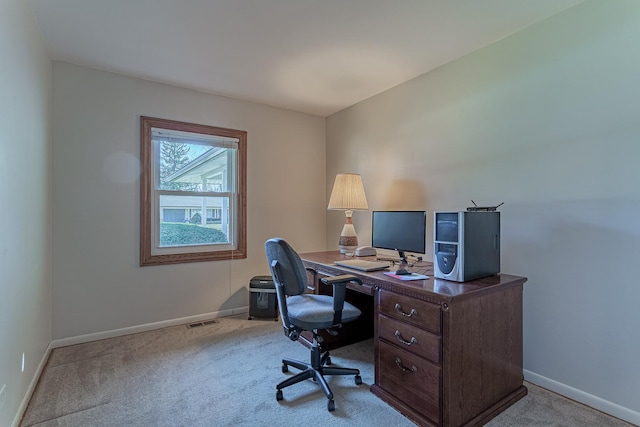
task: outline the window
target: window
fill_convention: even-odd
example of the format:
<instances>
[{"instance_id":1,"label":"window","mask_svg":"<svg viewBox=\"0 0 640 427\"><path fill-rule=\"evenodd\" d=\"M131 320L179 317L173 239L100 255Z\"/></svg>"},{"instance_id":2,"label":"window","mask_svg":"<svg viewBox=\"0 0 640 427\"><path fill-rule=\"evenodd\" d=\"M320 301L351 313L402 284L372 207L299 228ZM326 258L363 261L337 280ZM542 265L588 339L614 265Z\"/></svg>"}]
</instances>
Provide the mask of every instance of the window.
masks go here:
<instances>
[{"instance_id":1,"label":"window","mask_svg":"<svg viewBox=\"0 0 640 427\"><path fill-rule=\"evenodd\" d=\"M141 117L141 159L143 171L141 178L141 266L215 260L246 258L246 131L221 128L147 117Z\"/></svg>"}]
</instances>

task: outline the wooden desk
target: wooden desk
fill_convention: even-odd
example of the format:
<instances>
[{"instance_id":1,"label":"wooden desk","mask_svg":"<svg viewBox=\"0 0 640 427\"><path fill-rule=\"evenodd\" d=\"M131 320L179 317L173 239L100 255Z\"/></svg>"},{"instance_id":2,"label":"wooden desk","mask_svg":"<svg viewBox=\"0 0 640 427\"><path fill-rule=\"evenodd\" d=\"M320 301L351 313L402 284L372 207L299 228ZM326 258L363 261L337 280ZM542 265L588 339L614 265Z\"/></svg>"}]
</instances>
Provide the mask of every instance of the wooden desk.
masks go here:
<instances>
[{"instance_id":1,"label":"wooden desk","mask_svg":"<svg viewBox=\"0 0 640 427\"><path fill-rule=\"evenodd\" d=\"M355 331L346 329L339 335L346 335L342 342L332 342L332 348L372 336L375 344L375 382L371 387L372 392L421 426L443 426L482 425L527 394L527 389L523 385L522 358L522 290L527 278L502 274L463 283L453 282L433 278L433 264L426 262L420 263L420 271L431 277L427 280L402 281L377 272L368 273L337 266L332 263L339 259L348 259L337 251L300 254L305 266L315 269L316 273L310 273L310 292L323 293L327 287L318 285L320 277L350 273L362 279L364 286L350 285L349 301L355 297L357 306L363 311L362 324ZM373 317L373 331L366 329L371 323Z\"/></svg>"}]
</instances>

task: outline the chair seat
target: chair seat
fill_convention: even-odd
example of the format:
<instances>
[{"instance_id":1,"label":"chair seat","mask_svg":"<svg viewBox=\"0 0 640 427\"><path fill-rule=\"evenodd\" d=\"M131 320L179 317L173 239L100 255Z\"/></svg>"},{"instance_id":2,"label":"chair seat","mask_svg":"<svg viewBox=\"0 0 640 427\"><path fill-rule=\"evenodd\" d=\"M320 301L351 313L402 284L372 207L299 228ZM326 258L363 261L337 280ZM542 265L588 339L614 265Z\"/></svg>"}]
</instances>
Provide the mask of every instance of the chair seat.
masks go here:
<instances>
[{"instance_id":1,"label":"chair seat","mask_svg":"<svg viewBox=\"0 0 640 427\"><path fill-rule=\"evenodd\" d=\"M333 297L326 295L300 294L287 297L287 303L289 318L290 322L295 326L302 329L309 330L329 328L333 325L334 316ZM345 301L342 314L342 323L346 323L355 320L361 315L361 311L351 304Z\"/></svg>"}]
</instances>

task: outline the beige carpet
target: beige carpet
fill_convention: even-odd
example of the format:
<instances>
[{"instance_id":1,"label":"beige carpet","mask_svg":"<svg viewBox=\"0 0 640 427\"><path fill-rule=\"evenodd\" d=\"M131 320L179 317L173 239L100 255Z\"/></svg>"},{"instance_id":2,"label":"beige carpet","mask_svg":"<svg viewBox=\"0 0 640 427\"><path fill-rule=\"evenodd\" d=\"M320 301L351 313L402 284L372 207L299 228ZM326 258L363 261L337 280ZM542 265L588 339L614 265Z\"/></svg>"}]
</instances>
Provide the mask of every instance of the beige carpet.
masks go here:
<instances>
[{"instance_id":1,"label":"beige carpet","mask_svg":"<svg viewBox=\"0 0 640 427\"><path fill-rule=\"evenodd\" d=\"M293 369L287 374L281 373L281 358L286 357L308 360L308 350L298 343L289 341L283 334L280 323L272 320L253 320L237 317L217 319L217 323L190 329L179 326L56 349L52 353L21 423L22 427L84 426L328 426L415 426L411 422L371 393L368 386L373 383L373 342L370 340L332 351L332 360L335 365L360 368L363 384L356 387L352 377L330 377L329 381L335 396L336 410L332 414L326 410L326 397L312 380L284 389L284 401L276 402L274 385L298 370ZM630 425L527 383L529 395L490 422L490 426L628 426Z\"/></svg>"}]
</instances>

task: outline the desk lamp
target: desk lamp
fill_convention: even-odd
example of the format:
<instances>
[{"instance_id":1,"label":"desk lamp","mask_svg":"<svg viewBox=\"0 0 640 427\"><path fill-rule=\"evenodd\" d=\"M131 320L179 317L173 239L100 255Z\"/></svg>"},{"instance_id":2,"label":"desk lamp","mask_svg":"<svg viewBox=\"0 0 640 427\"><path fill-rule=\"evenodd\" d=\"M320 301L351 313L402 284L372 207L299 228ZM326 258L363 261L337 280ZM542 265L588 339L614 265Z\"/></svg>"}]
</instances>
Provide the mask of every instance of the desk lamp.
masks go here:
<instances>
[{"instance_id":1,"label":"desk lamp","mask_svg":"<svg viewBox=\"0 0 640 427\"><path fill-rule=\"evenodd\" d=\"M352 216L353 210L368 210L368 206L361 176L357 174L337 174L334 183L328 206L328 210L345 210L346 222L342 230L339 241L340 252L344 254L353 254L358 245L358 241L355 229L352 222Z\"/></svg>"}]
</instances>

